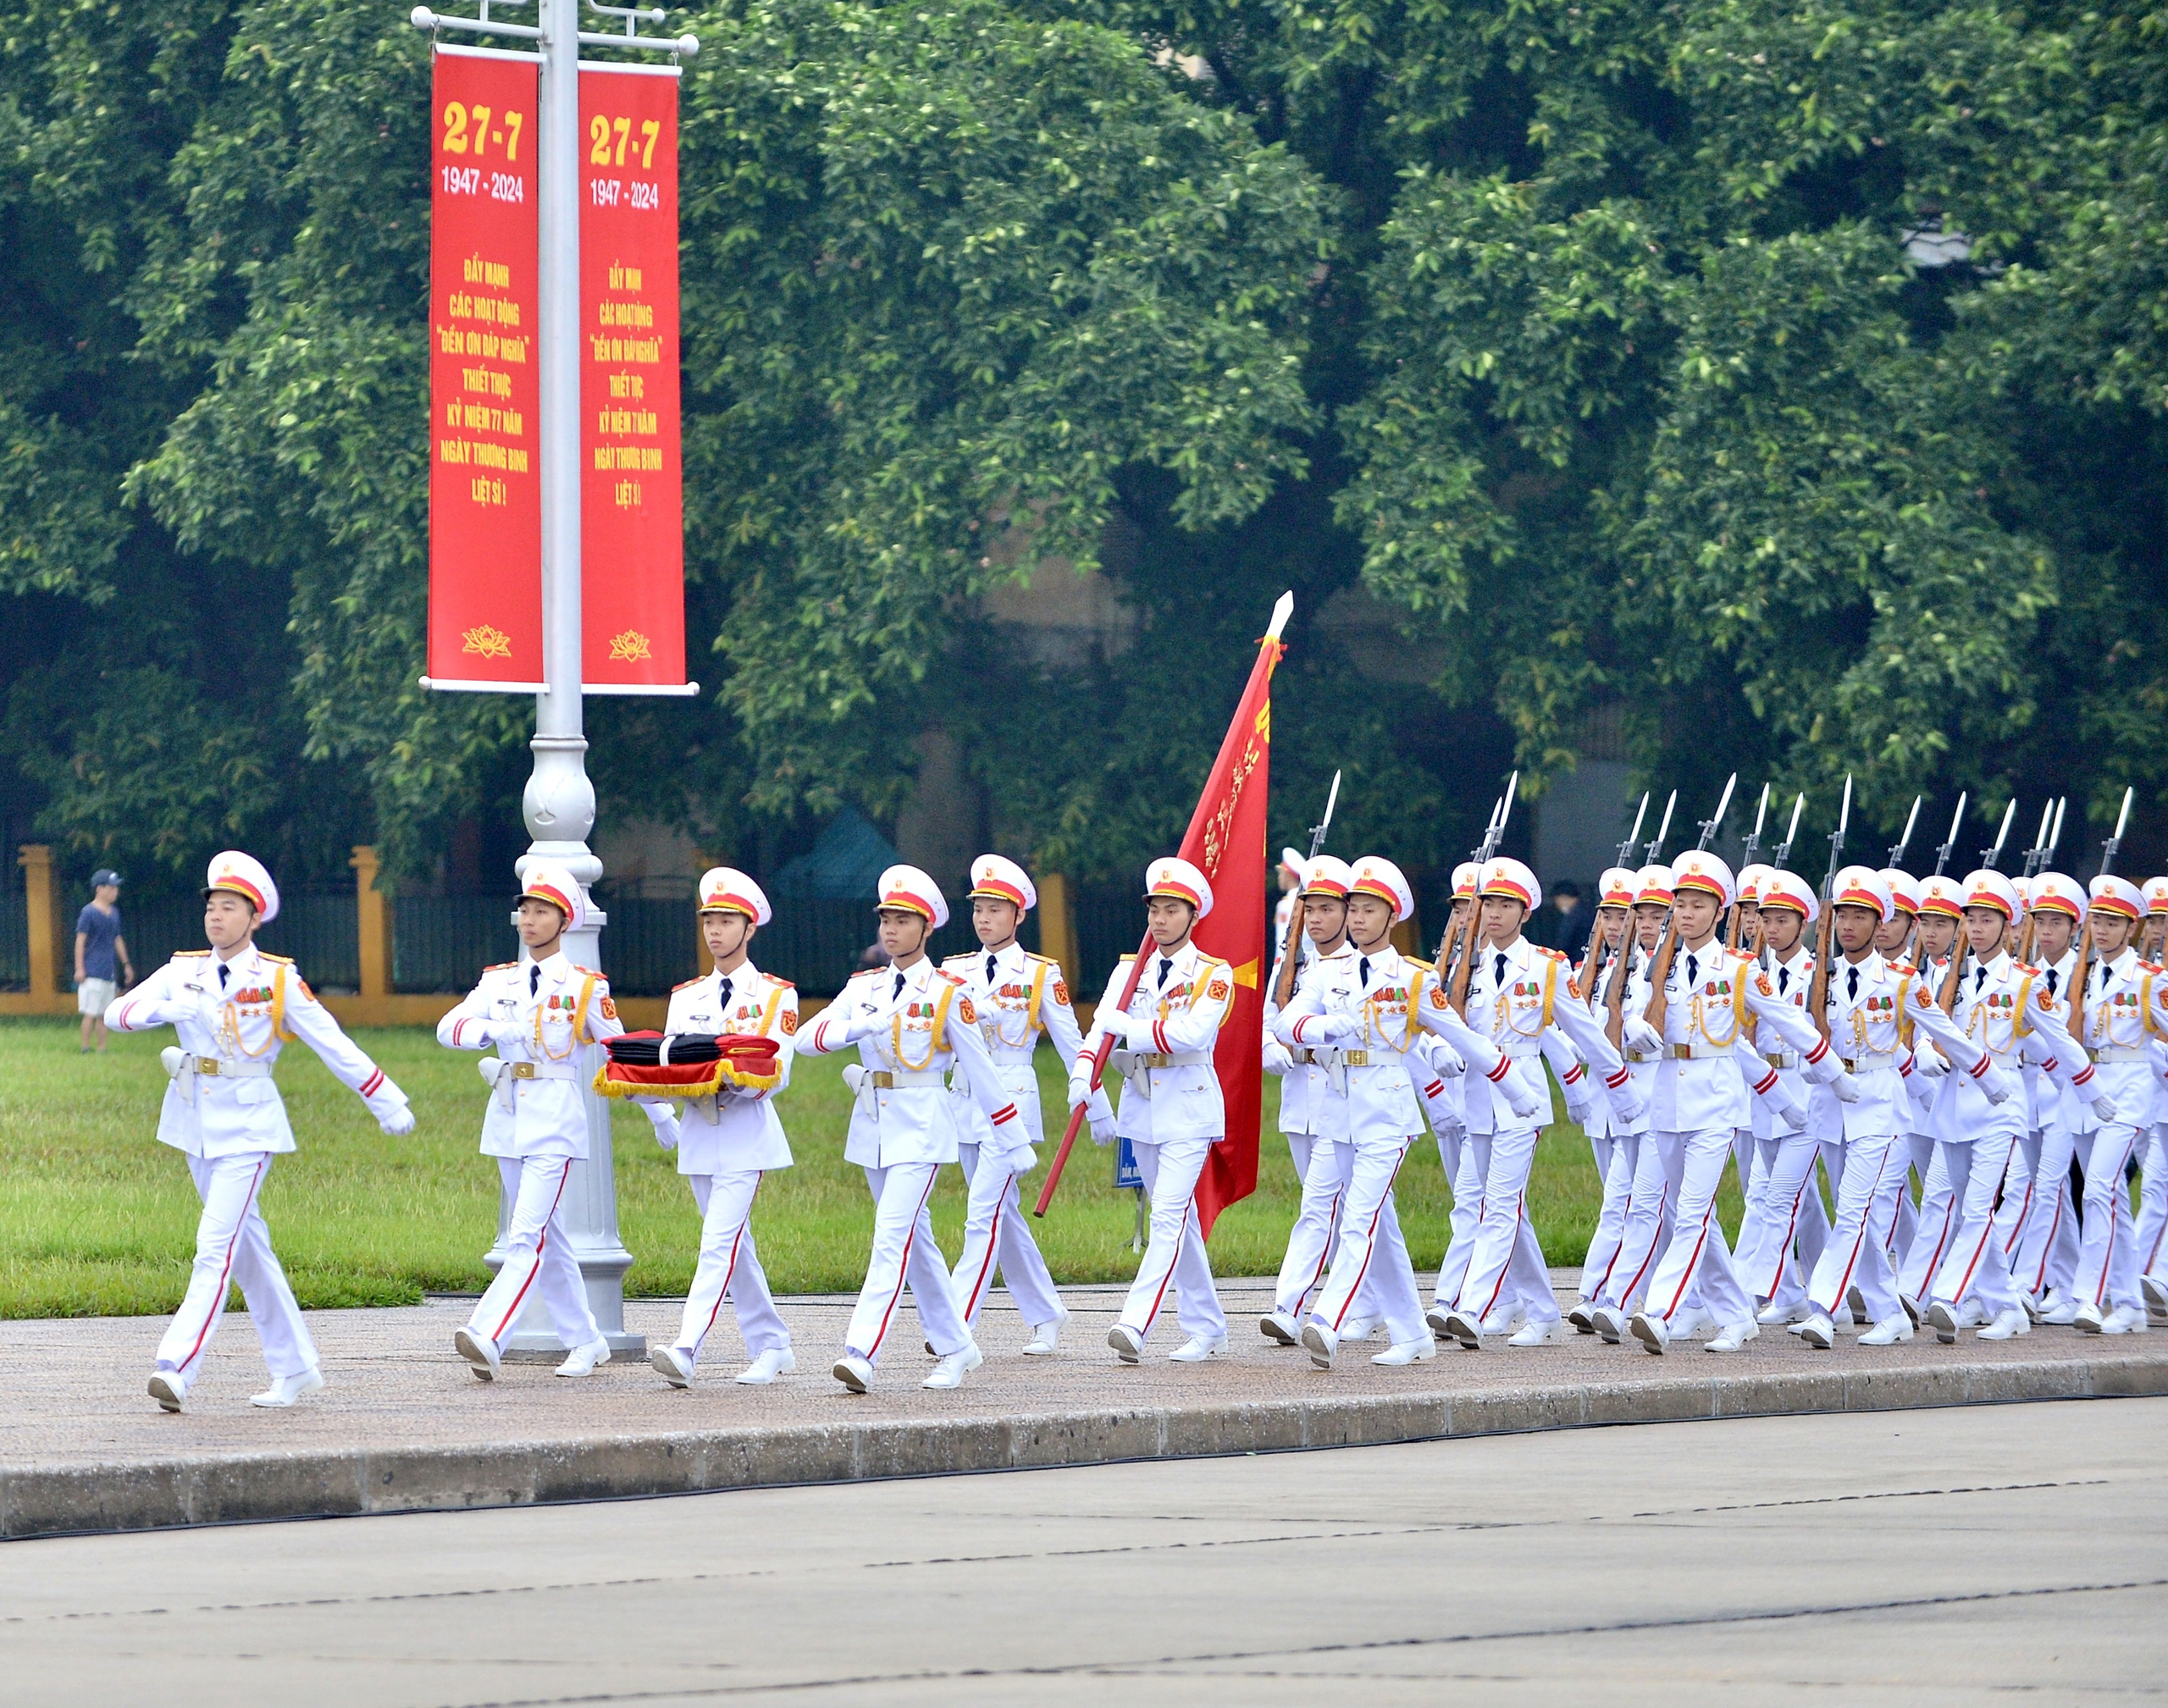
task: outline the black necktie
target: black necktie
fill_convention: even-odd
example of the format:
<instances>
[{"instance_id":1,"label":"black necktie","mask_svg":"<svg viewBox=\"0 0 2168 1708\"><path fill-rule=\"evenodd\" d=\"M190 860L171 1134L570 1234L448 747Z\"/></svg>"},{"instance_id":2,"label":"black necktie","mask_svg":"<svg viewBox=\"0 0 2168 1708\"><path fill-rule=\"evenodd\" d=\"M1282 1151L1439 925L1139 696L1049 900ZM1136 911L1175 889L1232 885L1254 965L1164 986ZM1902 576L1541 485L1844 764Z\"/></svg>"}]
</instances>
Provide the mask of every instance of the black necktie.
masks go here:
<instances>
[{"instance_id":1,"label":"black necktie","mask_svg":"<svg viewBox=\"0 0 2168 1708\"><path fill-rule=\"evenodd\" d=\"M2046 981L2049 995L2053 998L2056 992L2058 976L2057 970L2051 967L2046 970Z\"/></svg>"},{"instance_id":2,"label":"black necktie","mask_svg":"<svg viewBox=\"0 0 2168 1708\"><path fill-rule=\"evenodd\" d=\"M1163 956L1160 960L1157 978L1158 987L1163 989L1170 973L1172 965L1171 958Z\"/></svg>"},{"instance_id":3,"label":"black necktie","mask_svg":"<svg viewBox=\"0 0 2168 1708\"><path fill-rule=\"evenodd\" d=\"M895 975L895 979L892 999L901 997L906 983L906 975L899 970Z\"/></svg>"},{"instance_id":4,"label":"black necktie","mask_svg":"<svg viewBox=\"0 0 2168 1708\"><path fill-rule=\"evenodd\" d=\"M1698 963L1696 955L1691 953L1688 956L1686 984L1690 991L1698 983Z\"/></svg>"},{"instance_id":5,"label":"black necktie","mask_svg":"<svg viewBox=\"0 0 2168 1708\"><path fill-rule=\"evenodd\" d=\"M986 980L990 992L995 984L998 964L998 953L990 951L987 957Z\"/></svg>"},{"instance_id":6,"label":"black necktie","mask_svg":"<svg viewBox=\"0 0 2168 1708\"><path fill-rule=\"evenodd\" d=\"M1778 981L1780 996L1788 991L1789 968L1780 966L1778 970L1779 976Z\"/></svg>"},{"instance_id":7,"label":"black necktie","mask_svg":"<svg viewBox=\"0 0 2168 1708\"><path fill-rule=\"evenodd\" d=\"M1504 953L1501 952L1496 954L1496 982L1502 992L1506 981L1507 957Z\"/></svg>"},{"instance_id":8,"label":"black necktie","mask_svg":"<svg viewBox=\"0 0 2168 1708\"><path fill-rule=\"evenodd\" d=\"M1365 956L1361 958L1359 964L1359 975L1360 983L1366 988L1370 969L1369 959Z\"/></svg>"},{"instance_id":9,"label":"black necktie","mask_svg":"<svg viewBox=\"0 0 2168 1708\"><path fill-rule=\"evenodd\" d=\"M1988 970L1983 965L1976 970L1975 992L1977 996L1983 986Z\"/></svg>"},{"instance_id":10,"label":"black necktie","mask_svg":"<svg viewBox=\"0 0 2168 1708\"><path fill-rule=\"evenodd\" d=\"M733 979L725 976L720 982L718 992L719 1015L726 1016L733 992Z\"/></svg>"},{"instance_id":11,"label":"black necktie","mask_svg":"<svg viewBox=\"0 0 2168 1708\"><path fill-rule=\"evenodd\" d=\"M539 964L530 964L530 998L539 992Z\"/></svg>"},{"instance_id":12,"label":"black necktie","mask_svg":"<svg viewBox=\"0 0 2168 1708\"><path fill-rule=\"evenodd\" d=\"M225 987L228 981L230 970L228 965L222 961L218 969L219 983L222 992Z\"/></svg>"},{"instance_id":13,"label":"black necktie","mask_svg":"<svg viewBox=\"0 0 2168 1708\"><path fill-rule=\"evenodd\" d=\"M1859 976L1857 966L1848 969L1847 983L1848 999L1856 1001Z\"/></svg>"},{"instance_id":14,"label":"black necktie","mask_svg":"<svg viewBox=\"0 0 2168 1708\"><path fill-rule=\"evenodd\" d=\"M2104 963L2100 969L2100 990L2104 993L2111 976L2111 969Z\"/></svg>"}]
</instances>

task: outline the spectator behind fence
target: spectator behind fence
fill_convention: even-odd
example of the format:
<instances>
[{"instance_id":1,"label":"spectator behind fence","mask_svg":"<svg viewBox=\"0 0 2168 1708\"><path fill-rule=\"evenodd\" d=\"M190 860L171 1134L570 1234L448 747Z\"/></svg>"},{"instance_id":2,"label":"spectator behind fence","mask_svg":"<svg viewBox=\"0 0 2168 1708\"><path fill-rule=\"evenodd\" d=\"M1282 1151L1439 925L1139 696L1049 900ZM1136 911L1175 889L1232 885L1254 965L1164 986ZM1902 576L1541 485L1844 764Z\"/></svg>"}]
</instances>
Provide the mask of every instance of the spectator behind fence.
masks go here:
<instances>
[{"instance_id":1,"label":"spectator behind fence","mask_svg":"<svg viewBox=\"0 0 2168 1708\"><path fill-rule=\"evenodd\" d=\"M104 1012L118 994L121 983L134 984L132 965L122 931L122 917L117 904L121 882L119 873L102 868L92 875L93 899L80 911L75 933L75 975L81 1021L80 1053L88 1053L94 1046L102 1053L108 1047Z\"/></svg>"},{"instance_id":2,"label":"spectator behind fence","mask_svg":"<svg viewBox=\"0 0 2168 1708\"><path fill-rule=\"evenodd\" d=\"M1583 907L1579 887L1571 880L1561 880L1551 888L1536 921L1540 931L1529 933L1535 942L1564 953L1570 959L1579 957L1590 938L1593 911Z\"/></svg>"}]
</instances>

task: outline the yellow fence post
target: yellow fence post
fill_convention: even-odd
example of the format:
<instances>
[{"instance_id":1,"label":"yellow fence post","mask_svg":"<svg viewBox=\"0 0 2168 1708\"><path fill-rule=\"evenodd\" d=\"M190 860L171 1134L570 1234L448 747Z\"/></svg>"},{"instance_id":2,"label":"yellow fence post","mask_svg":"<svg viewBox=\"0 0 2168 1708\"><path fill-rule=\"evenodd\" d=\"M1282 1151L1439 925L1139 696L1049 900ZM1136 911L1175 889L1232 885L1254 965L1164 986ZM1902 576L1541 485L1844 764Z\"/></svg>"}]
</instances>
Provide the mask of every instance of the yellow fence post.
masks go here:
<instances>
[{"instance_id":1,"label":"yellow fence post","mask_svg":"<svg viewBox=\"0 0 2168 1708\"><path fill-rule=\"evenodd\" d=\"M384 893L376 886L380 867L378 852L372 845L355 845L349 864L356 872L360 994L364 998L389 998L392 988L392 956L391 913Z\"/></svg>"},{"instance_id":2,"label":"yellow fence post","mask_svg":"<svg viewBox=\"0 0 2168 1708\"><path fill-rule=\"evenodd\" d=\"M33 998L49 998L59 993L58 916L53 883L52 850L48 845L25 844L19 847L19 861L25 871L30 985Z\"/></svg>"},{"instance_id":3,"label":"yellow fence post","mask_svg":"<svg viewBox=\"0 0 2168 1708\"><path fill-rule=\"evenodd\" d=\"M1080 968L1071 897L1067 878L1060 874L1049 874L1038 880L1040 951L1059 965L1065 978L1073 991L1076 989Z\"/></svg>"}]
</instances>

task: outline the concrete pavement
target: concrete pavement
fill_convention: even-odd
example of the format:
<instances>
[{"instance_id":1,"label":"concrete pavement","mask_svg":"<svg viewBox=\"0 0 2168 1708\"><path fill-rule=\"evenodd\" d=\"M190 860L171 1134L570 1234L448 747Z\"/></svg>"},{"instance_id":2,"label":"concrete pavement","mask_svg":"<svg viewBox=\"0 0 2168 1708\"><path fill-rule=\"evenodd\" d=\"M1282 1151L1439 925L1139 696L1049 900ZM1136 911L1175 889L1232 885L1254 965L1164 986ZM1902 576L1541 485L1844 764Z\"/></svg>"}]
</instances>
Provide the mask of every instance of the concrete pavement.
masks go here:
<instances>
[{"instance_id":1,"label":"concrete pavement","mask_svg":"<svg viewBox=\"0 0 2168 1708\"><path fill-rule=\"evenodd\" d=\"M11 1705L155 1700L163 1708L298 1700L323 1705L820 1700L895 1704L1175 1702L1457 1702L1970 1704L2015 1692L2059 1702L2160 1694L2168 1672L2168 1400L1661 1425L1251 1457L749 1491L666 1500L35 1540L0 1549L0 1670Z\"/></svg>"}]
</instances>

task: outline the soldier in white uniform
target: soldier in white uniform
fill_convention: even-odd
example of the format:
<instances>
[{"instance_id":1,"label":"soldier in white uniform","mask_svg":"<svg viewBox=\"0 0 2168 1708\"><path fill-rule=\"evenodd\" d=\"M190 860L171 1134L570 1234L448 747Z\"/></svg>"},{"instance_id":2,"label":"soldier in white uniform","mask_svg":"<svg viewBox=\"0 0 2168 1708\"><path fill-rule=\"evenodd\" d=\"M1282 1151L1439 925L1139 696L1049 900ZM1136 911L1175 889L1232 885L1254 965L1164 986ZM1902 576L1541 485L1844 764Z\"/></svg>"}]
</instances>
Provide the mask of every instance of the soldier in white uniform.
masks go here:
<instances>
[{"instance_id":1,"label":"soldier in white uniform","mask_svg":"<svg viewBox=\"0 0 2168 1708\"><path fill-rule=\"evenodd\" d=\"M1725 861L1698 849L1681 856L1673 866L1676 945L1664 983L1666 1006L1661 1034L1643 1014L1629 1019L1628 1035L1644 1052L1659 1053L1659 1067L1645 1158L1652 1145L1664 1174L1664 1195L1672 1207L1673 1230L1629 1329L1651 1353L1666 1351L1690 1287L1697 1285L1720 1327L1706 1350L1734 1352L1758 1335L1756 1301L1740 1279L1715 1211L1716 1194L1737 1128L1750 1125L1748 1070L1755 1093L1784 1097L1780 1073L1756 1055L1748 1031L1749 1016L1770 1044L1781 1043L1806 1058L1801 1070L1811 1084L1839 1078L1811 1022L1746 957L1728 950L1717 933L1717 924L1735 898L1734 876ZM1785 1097L1778 1113L1797 1130L1806 1125L1805 1108Z\"/></svg>"},{"instance_id":2,"label":"soldier in white uniform","mask_svg":"<svg viewBox=\"0 0 2168 1708\"><path fill-rule=\"evenodd\" d=\"M2144 1332L2150 1324L2139 1283L2139 1258L2126 1175L2140 1130L2151 1120L2156 1073L2147 1045L2168 1027L2161 979L2139 960L2134 943L2147 905L2139 887L2122 877L2101 874L2088 884L2094 963L2075 1000L2080 1004L2076 1029L2089 1058L2084 1072L2098 1074L2093 1101L2088 1106L2082 1135L2085 1185L2081 1253L2077 1278L2077 1327L2086 1334Z\"/></svg>"},{"instance_id":3,"label":"soldier in white uniform","mask_svg":"<svg viewBox=\"0 0 2168 1708\"><path fill-rule=\"evenodd\" d=\"M1020 865L998 854L983 854L973 862L969 896L981 951L948 958L943 971L963 980L998 1077L998 1096L1016 1107L1020 1118L998 1136L976 1100L961 1064L952 1072L951 1104L960 1138L959 1157L969 1188L963 1251L952 1275L959 1309L972 1335L998 1269L1029 1331L1024 1356L1052 1356L1067 1315L1020 1206L1018 1180L1038 1164L1033 1144L1043 1132L1034 1052L1043 1034L1065 1066L1073 1060L1081 1041L1063 970L1052 959L1023 950L1015 936L1023 918L1037 903L1036 886ZM1102 1089L1088 1113L1095 1135L1111 1136L1113 1111Z\"/></svg>"},{"instance_id":4,"label":"soldier in white uniform","mask_svg":"<svg viewBox=\"0 0 2168 1708\"><path fill-rule=\"evenodd\" d=\"M1330 1093L1343 1104L1347 1140L1319 1143L1305 1186L1306 1202L1329 1186L1341 1205L1340 1231L1329 1277L1300 1335L1315 1365L1330 1369L1358 1296L1367 1289L1392 1342L1373 1363L1396 1367L1431 1358L1436 1351L1393 1202L1392 1186L1419 1126L1416 1081L1428 1074L1410 1048L1422 1036L1423 996L1436 978L1431 966L1401 955L1389 940L1394 921L1413 915L1413 896L1404 876L1392 862L1374 854L1353 862L1347 906L1352 956L1317 965L1276 1022L1276 1035L1288 1047L1329 1049L1334 1057Z\"/></svg>"},{"instance_id":5,"label":"soldier in white uniform","mask_svg":"<svg viewBox=\"0 0 2168 1708\"><path fill-rule=\"evenodd\" d=\"M562 865L528 859L517 906L517 929L528 955L521 961L487 968L474 990L438 1023L437 1041L446 1047L479 1051L494 1047L496 1057L480 1064L490 1090L480 1149L498 1160L504 1191L512 1199L504 1263L453 1342L477 1379L491 1381L501 1371L502 1349L534 1294L538 1293L568 1357L555 1368L559 1376L584 1377L611 1357L562 1224L561 1206L572 1164L588 1156L589 1130L584 1092L595 1072L595 1044L624 1031L603 976L570 962L562 938L586 921L589 904L575 876Z\"/></svg>"},{"instance_id":6,"label":"soldier in white uniform","mask_svg":"<svg viewBox=\"0 0 2168 1708\"><path fill-rule=\"evenodd\" d=\"M932 878L918 868L900 865L884 871L878 885L878 933L891 965L858 974L803 1033L799 1049L821 1055L857 1046L861 1060L843 1070L854 1097L845 1157L863 1168L877 1207L867 1274L832 1374L852 1393L867 1392L906 1285L937 1363L922 1386L952 1390L984 1361L958 1306L949 1273L935 1241L927 1204L942 1165L958 1160L960 1137L946 1077L951 1064L961 1067L970 1097L983 1113L1003 1152L1017 1148L1007 1135L1027 1131L1015 1102L1001 1090L1002 1079L984 1039L976 1004L960 978L936 966L925 953L927 941L948 919L948 904Z\"/></svg>"},{"instance_id":7,"label":"soldier in white uniform","mask_svg":"<svg viewBox=\"0 0 2168 1708\"><path fill-rule=\"evenodd\" d=\"M1933 1160L1936 1134L1933 1113L1938 1082L1933 1072L1922 1073L1916 1055L1909 1070L1904 1070L1910 1100L1901 1107L1903 1136L1912 1175L1924 1185ZM1894 911L1877 934L1876 952L1900 973L1913 967L1911 943L1922 904L1918 881L1900 869L1886 867L1878 873L1891 895ZM1917 1229L1916 1202L1908 1182L1900 1184L1887 1250L1893 1268L1900 1268Z\"/></svg>"},{"instance_id":8,"label":"soldier in white uniform","mask_svg":"<svg viewBox=\"0 0 2168 1708\"><path fill-rule=\"evenodd\" d=\"M1551 1112L1541 1059L1544 1035L1556 1026L1571 1047L1603 1078L1622 1128L1636 1130L1647 1113L1624 1064L1590 1011L1566 989L1569 970L1562 954L1529 943L1521 929L1542 895L1534 872L1515 859L1495 859L1484 867L1478 885L1480 909L1467 999L1468 1020L1445 1035L1481 1075L1467 1076L1468 1135L1455 1196L1479 1195L1481 1208L1452 1304L1432 1326L1478 1351L1504 1296L1517 1252L1531 1250L1529 1274L1515 1285L1529 1312L1518 1345L1550 1345L1565 1335L1526 1207L1526 1187L1542 1125ZM1423 1014L1443 1020L1452 1013L1441 988L1434 988Z\"/></svg>"},{"instance_id":9,"label":"soldier in white uniform","mask_svg":"<svg viewBox=\"0 0 2168 1708\"><path fill-rule=\"evenodd\" d=\"M1302 1197L1276 1284L1275 1307L1259 1320L1260 1331L1267 1340L1291 1347L1300 1344L1302 1318L1322 1282L1336 1243L1345 1186L1340 1169L1328 1166L1312 1177L1320 1148L1328 1152L1347 1141L1347 1101L1335 1092L1331 1052L1312 1046L1290 1046L1279 1036L1278 972L1264 1001L1265 1067L1282 1075L1281 1124L1302 1186ZM1304 910L1303 956L1298 978L1304 982L1326 975L1332 965L1357 958L1347 933L1347 900L1353 874L1346 862L1323 854L1304 863L1289 849L1282 862L1299 861L1299 902Z\"/></svg>"},{"instance_id":10,"label":"soldier in white uniform","mask_svg":"<svg viewBox=\"0 0 2168 1708\"><path fill-rule=\"evenodd\" d=\"M2019 917L2016 887L1999 873L1986 869L1968 877L1964 898L1966 931L1974 961L1958 987L1953 1012L1939 1026L1940 1010L1918 981L1908 1013L1930 1026L1934 1044L1955 1066L1968 1067L1946 1037L1952 1026L2019 1085L2019 1095L1992 1102L1971 1071L1949 1075L1936 1100L1937 1172L1948 1181L1955 1227L1920 1297L1924 1321L1945 1345L1956 1340L1961 1306L1976 1296L1988 1319L1981 1338L1999 1340L2029 1332L2030 1320L2013 1285L2005 1244L1994 1237L1994 1214L2028 1121L2020 1064L2030 1038L2048 1052L2044 1070L2059 1082L2082 1088L2091 1076L2035 969L2020 964L2010 952L2010 931ZM2060 875L2045 874L2037 885L2043 895L2053 895ZM1922 1224L1931 1220L1923 1201Z\"/></svg>"},{"instance_id":11,"label":"soldier in white uniform","mask_svg":"<svg viewBox=\"0 0 2168 1708\"><path fill-rule=\"evenodd\" d=\"M240 1285L273 1380L251 1403L279 1409L324 1387L318 1353L270 1241L258 1200L274 1156L296 1146L272 1071L285 1042L305 1041L343 1084L357 1092L387 1135L405 1135L415 1125L406 1096L350 1041L287 959L257 949L253 932L279 913L279 893L268 871L247 854L229 849L211 860L204 891L207 951L183 951L107 1008L103 1023L114 1032L174 1026L179 1042L161 1053L171 1080L162 1104L158 1140L184 1152L202 1205L190 1282L181 1305L161 1340L148 1391L163 1411L180 1412L210 1349L232 1285Z\"/></svg>"},{"instance_id":12,"label":"soldier in white uniform","mask_svg":"<svg viewBox=\"0 0 2168 1708\"><path fill-rule=\"evenodd\" d=\"M2154 1097L2150 1130L2143 1141L2141 1198L2138 1213L2137 1251L2141 1285L2152 1323L2168 1324L2168 1041L2157 1035L2151 1042ZM2139 948L2142 960L2158 990L2168 951L2168 876L2154 876L2143 884L2147 915Z\"/></svg>"},{"instance_id":13,"label":"soldier in white uniform","mask_svg":"<svg viewBox=\"0 0 2168 1708\"><path fill-rule=\"evenodd\" d=\"M1120 1001L1132 956L1115 966L1071 1070L1069 1100L1072 1109L1089 1097L1092 1063L1103 1037L1114 1038L1113 1064L1125 1076L1117 1115L1119 1135L1132 1143L1151 1202L1149 1243L1109 1343L1122 1363L1137 1363L1170 1284L1176 1289L1178 1318L1188 1338L1169 1357L1192 1363L1225 1354L1225 1317L1214 1285L1193 1197L1212 1147L1225 1138L1225 1103L1214 1060L1218 1035L1233 1004L1233 972L1225 961L1201 952L1192 938L1195 923L1210 913L1214 897L1203 872L1179 857L1152 861L1147 874L1148 928L1155 945L1125 1011Z\"/></svg>"},{"instance_id":14,"label":"soldier in white uniform","mask_svg":"<svg viewBox=\"0 0 2168 1708\"><path fill-rule=\"evenodd\" d=\"M677 1151L678 1171L688 1180L703 1221L697 1265L674 1342L650 1348L650 1364L673 1387L688 1387L726 1296L731 1300L751 1363L734 1379L742 1385L765 1385L796 1370L791 1336L777 1312L757 1253L749 1214L766 1173L793 1166L794 1158L773 1102L788 1086L799 1011L794 984L756 968L749 957L755 934L772 920L772 905L759 885L743 871L719 866L703 874L695 890L700 926L715 966L708 975L676 987L669 1001L665 1034L767 1037L777 1044L776 1084L766 1086L722 1085L716 1092L682 1101L677 1118L656 1124L659 1141Z\"/></svg>"},{"instance_id":15,"label":"soldier in white uniform","mask_svg":"<svg viewBox=\"0 0 2168 1708\"><path fill-rule=\"evenodd\" d=\"M1580 1334L1596 1333L1594 1313L1613 1274L1622 1244L1640 1135L1619 1130L1605 1104L1594 1104L1592 1117L1603 1122L1604 1141L1597 1156L1602 1198L1596 1224L1583 1266L1578 1301L1567 1313L1567 1321ZM1622 1004L1631 1003L1634 959L1644 949L1634 905L1638 890L1637 874L1622 866L1604 872L1599 887L1600 901L1587 953L1611 955L1590 991L1589 1008L1600 1025L1607 1023L1609 993L1615 980L1626 979L1629 987L1622 995ZM1634 1063L1628 1057L1629 1077L1634 1075ZM1651 1086L1642 1086L1645 1099Z\"/></svg>"}]
</instances>

